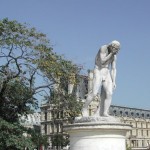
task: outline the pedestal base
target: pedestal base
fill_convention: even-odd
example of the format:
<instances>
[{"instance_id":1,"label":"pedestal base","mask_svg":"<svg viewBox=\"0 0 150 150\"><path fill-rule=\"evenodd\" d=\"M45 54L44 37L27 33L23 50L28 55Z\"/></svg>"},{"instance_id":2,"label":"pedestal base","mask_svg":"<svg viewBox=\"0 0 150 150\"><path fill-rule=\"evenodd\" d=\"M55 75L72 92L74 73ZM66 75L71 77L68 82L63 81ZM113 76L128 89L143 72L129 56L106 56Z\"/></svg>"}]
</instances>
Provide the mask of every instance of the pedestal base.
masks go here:
<instances>
[{"instance_id":1,"label":"pedestal base","mask_svg":"<svg viewBox=\"0 0 150 150\"><path fill-rule=\"evenodd\" d=\"M131 126L120 123L99 123L101 122L95 123L97 122L91 123L91 122L89 123L77 123L70 125L65 126L65 131L69 133L70 137L70 150L124 150L126 149L125 142L126 136L126 132L131 129Z\"/></svg>"}]
</instances>

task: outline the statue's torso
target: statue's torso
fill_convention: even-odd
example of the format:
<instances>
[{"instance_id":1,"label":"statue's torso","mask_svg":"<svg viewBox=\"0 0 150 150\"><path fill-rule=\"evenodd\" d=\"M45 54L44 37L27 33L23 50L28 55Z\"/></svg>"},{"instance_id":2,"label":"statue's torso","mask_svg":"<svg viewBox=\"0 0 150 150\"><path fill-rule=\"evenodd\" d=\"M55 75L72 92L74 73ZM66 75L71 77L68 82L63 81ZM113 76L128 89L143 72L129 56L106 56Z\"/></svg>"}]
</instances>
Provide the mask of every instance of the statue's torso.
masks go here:
<instances>
[{"instance_id":1,"label":"statue's torso","mask_svg":"<svg viewBox=\"0 0 150 150\"><path fill-rule=\"evenodd\" d=\"M112 62L114 58L112 57L104 63L103 64L100 56L101 50L102 48L104 53L103 54L104 57L108 57L106 56L109 55L109 51L108 50L107 45L105 45L101 47L96 56L95 60L95 64L98 68L98 69L102 70L101 69L105 68L109 68L109 67Z\"/></svg>"}]
</instances>

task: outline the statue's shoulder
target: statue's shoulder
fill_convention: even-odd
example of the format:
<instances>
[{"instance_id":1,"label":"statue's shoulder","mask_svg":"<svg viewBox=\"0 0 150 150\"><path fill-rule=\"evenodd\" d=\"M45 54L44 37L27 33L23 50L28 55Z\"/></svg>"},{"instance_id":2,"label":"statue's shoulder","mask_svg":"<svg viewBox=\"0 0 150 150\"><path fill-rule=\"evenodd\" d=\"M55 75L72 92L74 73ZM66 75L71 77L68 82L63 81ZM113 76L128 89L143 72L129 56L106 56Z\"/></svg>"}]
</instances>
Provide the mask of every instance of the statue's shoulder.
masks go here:
<instances>
[{"instance_id":1,"label":"statue's shoulder","mask_svg":"<svg viewBox=\"0 0 150 150\"><path fill-rule=\"evenodd\" d=\"M106 53L108 50L108 45L105 45L101 46L101 47L99 51L103 52L101 53Z\"/></svg>"},{"instance_id":2,"label":"statue's shoulder","mask_svg":"<svg viewBox=\"0 0 150 150\"><path fill-rule=\"evenodd\" d=\"M99 58L101 53L107 53L108 49L106 48L109 46L106 45L102 45L104 46L101 46L96 56L96 59L98 57Z\"/></svg>"}]
</instances>

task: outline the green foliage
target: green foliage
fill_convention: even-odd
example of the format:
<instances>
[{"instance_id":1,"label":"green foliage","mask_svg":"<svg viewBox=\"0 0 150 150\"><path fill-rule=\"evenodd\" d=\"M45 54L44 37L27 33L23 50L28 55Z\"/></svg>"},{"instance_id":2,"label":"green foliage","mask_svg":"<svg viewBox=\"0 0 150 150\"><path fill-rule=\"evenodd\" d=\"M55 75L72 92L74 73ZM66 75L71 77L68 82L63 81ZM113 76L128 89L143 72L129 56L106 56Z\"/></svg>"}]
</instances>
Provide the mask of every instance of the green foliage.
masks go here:
<instances>
[{"instance_id":1,"label":"green foliage","mask_svg":"<svg viewBox=\"0 0 150 150\"><path fill-rule=\"evenodd\" d=\"M25 145L31 149L37 144L35 139L38 138L43 144L47 137L41 137L38 133L32 134L32 139L29 137L27 138L23 136L23 133L27 131L19 124L19 118L21 115L25 115L32 112L32 109L36 109L38 102L36 98L38 94L42 95L44 100L46 94L48 100L52 99L52 95L49 94L53 92L53 84L59 84L58 90L59 92L55 93L53 100L57 107L61 109L66 111L72 119L80 113L81 107L81 103L77 102L75 96L67 93L67 87L68 83L72 83L76 86L78 81L76 78L80 70L80 68L72 63L72 62L65 59L65 58L54 53L49 41L44 33L38 32L35 28L31 28L29 25L20 23L15 20L11 21L6 18L0 21L0 86L0 132L1 130L0 137L0 148L11 150L15 149L16 150L23 149Z\"/></svg>"},{"instance_id":2,"label":"green foliage","mask_svg":"<svg viewBox=\"0 0 150 150\"><path fill-rule=\"evenodd\" d=\"M35 129L28 128L30 129L28 129L22 126L18 123L10 123L6 121L1 118L0 119L0 150L21 150L25 148L26 147L28 147L29 150L33 150L35 148L40 148L41 145L44 145L46 148L48 145L47 140L47 136L44 136L40 134L40 130L35 128Z\"/></svg>"},{"instance_id":3,"label":"green foliage","mask_svg":"<svg viewBox=\"0 0 150 150\"><path fill-rule=\"evenodd\" d=\"M10 122L14 122L18 121L20 115L27 114L27 113L31 113L33 112L30 107L31 107L30 105L37 107L37 102L35 101L33 96L31 92L27 86L22 82L18 80L11 80L7 85L7 87L4 93L3 94L4 100L3 98L0 102L0 112L1 112L0 116L4 119Z\"/></svg>"},{"instance_id":4,"label":"green foliage","mask_svg":"<svg viewBox=\"0 0 150 150\"><path fill-rule=\"evenodd\" d=\"M33 149L34 147L30 137L26 137L22 134L26 132L26 129L17 123L10 123L6 121L1 118L0 119L0 150L20 150L25 148L26 147L30 148L28 149Z\"/></svg>"},{"instance_id":5,"label":"green foliage","mask_svg":"<svg viewBox=\"0 0 150 150\"><path fill-rule=\"evenodd\" d=\"M42 133L33 133L32 135L31 133L31 138L32 142L36 145L34 146L40 148L41 146L41 145L45 147L47 147L49 145L47 136L43 135L40 134Z\"/></svg>"},{"instance_id":6,"label":"green foliage","mask_svg":"<svg viewBox=\"0 0 150 150\"><path fill-rule=\"evenodd\" d=\"M126 146L126 150L132 150L132 148L127 145Z\"/></svg>"},{"instance_id":7,"label":"green foliage","mask_svg":"<svg viewBox=\"0 0 150 150\"><path fill-rule=\"evenodd\" d=\"M34 143L35 147L40 149L41 145L47 147L48 145L48 137L45 135L41 135L40 128L39 127L35 127L34 129L29 128L28 130L28 134L32 135L31 136L31 141Z\"/></svg>"},{"instance_id":8,"label":"green foliage","mask_svg":"<svg viewBox=\"0 0 150 150\"><path fill-rule=\"evenodd\" d=\"M0 55L0 149L5 150L21 150L28 146L29 150L34 148L36 144L34 138L37 135L32 133L33 138L30 137L32 136L26 137L22 134L29 132L19 124L19 118L21 115L25 115L32 112L32 108L37 108L37 101L34 96L41 91L38 89L46 88L50 88L50 83L45 83L45 85L39 85L35 86L36 82L36 78L40 77L45 80L38 66L35 62L38 62L42 57L47 55L51 55L52 49L49 44L49 41L43 33L37 32L35 28L31 28L26 24L22 24L15 21L10 21L6 18L0 21L0 50L1 48ZM45 143L42 139L41 143Z\"/></svg>"},{"instance_id":9,"label":"green foliage","mask_svg":"<svg viewBox=\"0 0 150 150\"><path fill-rule=\"evenodd\" d=\"M37 32L35 28L30 28L25 24L21 24L16 21L10 21L6 18L0 21L0 50L1 48L0 55L0 96L0 116L4 119L8 121L12 121L12 122L17 120L19 115L28 114L26 113L31 113L31 108L37 108L37 102L34 96L39 92L41 88L49 88L51 83L45 83L45 85L40 85L35 86L36 84L36 78L40 78L45 80L43 75L40 72L38 65L36 65L34 61L39 60L42 56L51 54L52 49L49 45L49 42L46 37L43 33Z\"/></svg>"},{"instance_id":10,"label":"green foliage","mask_svg":"<svg viewBox=\"0 0 150 150\"><path fill-rule=\"evenodd\" d=\"M52 93L51 96L50 103L55 105L53 107L55 114L62 112L63 112L63 115L58 118L64 119L68 119L70 122L71 123L74 119L76 117L80 114L81 114L82 104L83 106L83 104L81 100L77 100L76 96L73 94L68 94L67 92L63 92L65 91L59 89L58 91L53 91L53 95ZM59 119L57 118L53 117L55 118L53 119ZM55 116L57 116L56 114Z\"/></svg>"},{"instance_id":11,"label":"green foliage","mask_svg":"<svg viewBox=\"0 0 150 150\"><path fill-rule=\"evenodd\" d=\"M66 139L66 135L65 138L63 135L59 134L55 134L54 136L53 134L52 141L53 146L60 147L67 146L69 143L69 139L68 135Z\"/></svg>"},{"instance_id":12,"label":"green foliage","mask_svg":"<svg viewBox=\"0 0 150 150\"><path fill-rule=\"evenodd\" d=\"M45 93L50 94L49 90L51 90L53 85L58 82L57 79L59 78L63 78L63 82L67 82L72 80L73 83L75 79L70 79L72 74L78 74L80 69L70 61L67 60L53 52L52 47L51 49L50 44L45 34L37 32L35 28L30 28L25 24L18 23L17 21L10 21L6 18L0 21L0 49L1 47L0 56L0 84L1 82L0 91L0 111L1 117L10 120L15 121L18 114L22 115L25 114L30 113L31 108L37 108L37 102L34 96L43 91L45 91ZM8 114L13 114L10 116L4 113L9 107ZM37 84L37 81L41 80L42 84Z\"/></svg>"},{"instance_id":13,"label":"green foliage","mask_svg":"<svg viewBox=\"0 0 150 150\"><path fill-rule=\"evenodd\" d=\"M54 104L53 109L55 109L55 113L62 111L63 112L63 116L61 116L61 119L68 119L70 122L71 123L74 119L76 117L80 114L81 114L81 111L83 104L81 100L82 99L78 99L78 101L76 95L77 90L77 86L79 83L79 76L77 72L76 71L76 75L75 73L69 74L71 75L67 78L64 76L57 78L59 79L57 84L56 86L51 93L50 102L52 104ZM73 86L73 88L72 93L68 93L68 84L72 84Z\"/></svg>"}]
</instances>

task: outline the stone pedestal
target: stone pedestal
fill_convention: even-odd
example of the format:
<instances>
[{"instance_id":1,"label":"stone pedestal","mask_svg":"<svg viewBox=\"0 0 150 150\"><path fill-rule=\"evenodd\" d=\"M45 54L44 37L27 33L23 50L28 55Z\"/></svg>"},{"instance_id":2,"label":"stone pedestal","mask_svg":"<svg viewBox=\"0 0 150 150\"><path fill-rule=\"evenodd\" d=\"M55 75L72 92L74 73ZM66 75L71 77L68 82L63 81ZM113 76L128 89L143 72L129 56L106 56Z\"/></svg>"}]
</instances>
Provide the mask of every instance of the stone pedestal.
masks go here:
<instances>
[{"instance_id":1,"label":"stone pedestal","mask_svg":"<svg viewBox=\"0 0 150 150\"><path fill-rule=\"evenodd\" d=\"M126 125L119 122L115 122L98 121L94 122L91 122L75 123L71 125L66 125L65 127L65 131L69 133L70 137L70 150L125 150L126 148L126 142L125 144L126 136L126 132L131 129L131 126L130 125Z\"/></svg>"}]
</instances>

